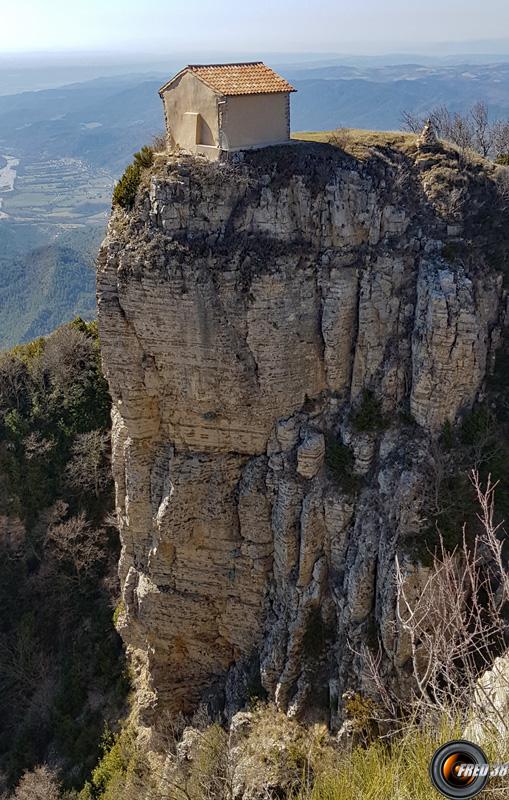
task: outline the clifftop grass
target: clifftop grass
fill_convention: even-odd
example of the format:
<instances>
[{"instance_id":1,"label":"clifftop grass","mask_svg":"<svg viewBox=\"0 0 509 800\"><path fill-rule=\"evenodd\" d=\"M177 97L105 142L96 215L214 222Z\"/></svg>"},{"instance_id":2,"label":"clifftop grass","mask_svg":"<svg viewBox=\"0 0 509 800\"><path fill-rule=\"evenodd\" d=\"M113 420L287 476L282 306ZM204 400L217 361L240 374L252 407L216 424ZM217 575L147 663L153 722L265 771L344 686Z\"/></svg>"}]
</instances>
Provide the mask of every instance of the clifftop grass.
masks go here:
<instances>
[{"instance_id":1,"label":"clifftop grass","mask_svg":"<svg viewBox=\"0 0 509 800\"><path fill-rule=\"evenodd\" d=\"M406 152L415 149L417 138L415 134L402 132L383 132L359 129L342 128L331 131L305 131L291 133L291 139L319 143L331 144L339 147L352 156L359 158L368 157L372 148L389 148Z\"/></svg>"}]
</instances>

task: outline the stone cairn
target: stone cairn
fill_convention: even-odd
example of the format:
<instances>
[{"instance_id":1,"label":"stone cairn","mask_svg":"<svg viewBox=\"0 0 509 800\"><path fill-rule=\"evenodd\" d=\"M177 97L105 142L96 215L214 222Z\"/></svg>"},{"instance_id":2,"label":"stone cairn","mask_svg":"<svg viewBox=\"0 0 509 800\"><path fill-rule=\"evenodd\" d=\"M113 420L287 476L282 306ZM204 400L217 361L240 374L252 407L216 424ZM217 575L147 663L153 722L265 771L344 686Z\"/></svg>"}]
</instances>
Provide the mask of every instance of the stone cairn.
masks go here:
<instances>
[{"instance_id":1,"label":"stone cairn","mask_svg":"<svg viewBox=\"0 0 509 800\"><path fill-rule=\"evenodd\" d=\"M433 149L438 145L438 141L433 123L430 118L428 119L419 137L417 142L419 149Z\"/></svg>"}]
</instances>

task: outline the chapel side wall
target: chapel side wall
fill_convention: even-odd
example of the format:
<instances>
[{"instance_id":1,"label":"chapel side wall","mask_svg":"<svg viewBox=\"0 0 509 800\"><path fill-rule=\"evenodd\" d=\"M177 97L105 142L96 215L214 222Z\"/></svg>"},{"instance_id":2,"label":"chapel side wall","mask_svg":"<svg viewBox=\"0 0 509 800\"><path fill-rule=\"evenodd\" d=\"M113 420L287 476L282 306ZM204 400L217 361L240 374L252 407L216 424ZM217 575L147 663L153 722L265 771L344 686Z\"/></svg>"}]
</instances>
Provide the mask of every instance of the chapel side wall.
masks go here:
<instances>
[{"instance_id":1,"label":"chapel side wall","mask_svg":"<svg viewBox=\"0 0 509 800\"><path fill-rule=\"evenodd\" d=\"M201 81L191 73L187 72L177 79L163 94L163 99L169 144L171 148L177 146L195 153L197 149L197 143L194 139L193 126L188 124L185 113L200 113L198 144L215 147L219 146L217 95Z\"/></svg>"},{"instance_id":2,"label":"chapel side wall","mask_svg":"<svg viewBox=\"0 0 509 800\"><path fill-rule=\"evenodd\" d=\"M284 93L270 94L231 96L226 98L226 109L223 113L223 129L226 136L226 141L229 149L284 142L289 139L289 93Z\"/></svg>"}]
</instances>

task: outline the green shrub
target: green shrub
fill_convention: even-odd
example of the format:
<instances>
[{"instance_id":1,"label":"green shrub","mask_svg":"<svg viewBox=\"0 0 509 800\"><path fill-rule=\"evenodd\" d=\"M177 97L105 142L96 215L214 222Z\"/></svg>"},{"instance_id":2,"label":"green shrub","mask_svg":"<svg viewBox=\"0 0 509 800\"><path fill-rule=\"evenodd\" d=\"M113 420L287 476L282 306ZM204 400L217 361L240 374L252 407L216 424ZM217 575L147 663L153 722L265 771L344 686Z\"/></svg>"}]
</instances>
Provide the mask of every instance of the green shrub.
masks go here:
<instances>
[{"instance_id":1,"label":"green shrub","mask_svg":"<svg viewBox=\"0 0 509 800\"><path fill-rule=\"evenodd\" d=\"M29 431L29 426L24 418L17 409L12 409L6 413L3 419L3 424L6 431L11 439L22 439Z\"/></svg>"},{"instance_id":2,"label":"green shrub","mask_svg":"<svg viewBox=\"0 0 509 800\"><path fill-rule=\"evenodd\" d=\"M484 404L473 409L471 413L467 415L460 428L460 442L465 445L474 449L482 454L483 449L490 453L496 446L499 433L497 421L492 411Z\"/></svg>"},{"instance_id":3,"label":"green shrub","mask_svg":"<svg viewBox=\"0 0 509 800\"><path fill-rule=\"evenodd\" d=\"M134 205L135 200L141 177L141 166L137 163L133 163L127 167L122 177L115 186L113 193L113 204L121 207L127 210L131 209Z\"/></svg>"},{"instance_id":4,"label":"green shrub","mask_svg":"<svg viewBox=\"0 0 509 800\"><path fill-rule=\"evenodd\" d=\"M327 631L321 613L320 608L316 607L312 611L307 621L303 641L303 650L306 656L314 660L318 659L325 649L327 635Z\"/></svg>"},{"instance_id":5,"label":"green shrub","mask_svg":"<svg viewBox=\"0 0 509 800\"><path fill-rule=\"evenodd\" d=\"M125 605L123 601L124 600L120 600L115 609L113 615L113 623L116 629L120 618L125 612Z\"/></svg>"},{"instance_id":6,"label":"green shrub","mask_svg":"<svg viewBox=\"0 0 509 800\"><path fill-rule=\"evenodd\" d=\"M134 732L130 726L125 726L115 736L107 727L104 732L102 743L102 757L92 773L90 782L86 783L79 796L79 800L87 800L91 798L95 800L116 800L121 797L125 788L135 777L137 772L141 770L141 761L136 745Z\"/></svg>"},{"instance_id":7,"label":"green shrub","mask_svg":"<svg viewBox=\"0 0 509 800\"><path fill-rule=\"evenodd\" d=\"M141 150L135 153L133 163L129 165L115 187L113 193L113 204L128 210L133 208L140 183L143 170L149 168L153 165L154 155L153 149L145 145Z\"/></svg>"},{"instance_id":8,"label":"green shrub","mask_svg":"<svg viewBox=\"0 0 509 800\"><path fill-rule=\"evenodd\" d=\"M443 426L441 434L441 441L445 449L449 451L453 448L454 444L454 430L452 425L450 421L447 419Z\"/></svg>"},{"instance_id":9,"label":"green shrub","mask_svg":"<svg viewBox=\"0 0 509 800\"><path fill-rule=\"evenodd\" d=\"M41 357L44 350L45 340L44 336L30 342L24 344L18 345L11 349L10 353L21 361L27 365L29 365Z\"/></svg>"},{"instance_id":10,"label":"green shrub","mask_svg":"<svg viewBox=\"0 0 509 800\"><path fill-rule=\"evenodd\" d=\"M333 435L327 436L325 462L330 474L342 489L348 493L355 493L359 487L359 478L354 473L354 456L352 450L346 445L338 441Z\"/></svg>"},{"instance_id":11,"label":"green shrub","mask_svg":"<svg viewBox=\"0 0 509 800\"><path fill-rule=\"evenodd\" d=\"M503 153L505 154L500 154L496 159L496 163L499 165L505 166L509 166L509 153Z\"/></svg>"},{"instance_id":12,"label":"green shrub","mask_svg":"<svg viewBox=\"0 0 509 800\"><path fill-rule=\"evenodd\" d=\"M218 723L214 723L199 735L193 755L192 764L186 788L187 796L193 800L210 800L214 798L220 799L228 796L226 792L228 785L228 735Z\"/></svg>"},{"instance_id":13,"label":"green shrub","mask_svg":"<svg viewBox=\"0 0 509 800\"><path fill-rule=\"evenodd\" d=\"M322 763L316 763L314 785L299 794L299 800L359 800L367 798L374 800L429 800L434 794L429 777L429 767L434 751L447 740L458 738L459 732L445 725L435 727L431 725L426 728L408 727L402 736L389 743L383 740L375 741L367 747L356 747L350 752L344 750L339 758L322 759Z\"/></svg>"},{"instance_id":14,"label":"green shrub","mask_svg":"<svg viewBox=\"0 0 509 800\"><path fill-rule=\"evenodd\" d=\"M385 421L382 412L381 403L372 390L365 389L362 394L361 400L359 404L352 414L351 418L354 429L358 432L373 432L381 430L385 427Z\"/></svg>"},{"instance_id":15,"label":"green shrub","mask_svg":"<svg viewBox=\"0 0 509 800\"><path fill-rule=\"evenodd\" d=\"M450 263L454 263L458 258L460 254L460 250L457 244L452 242L448 242L443 244L442 251L442 257Z\"/></svg>"},{"instance_id":16,"label":"green shrub","mask_svg":"<svg viewBox=\"0 0 509 800\"><path fill-rule=\"evenodd\" d=\"M409 409L401 408L398 413L398 418L402 425L416 427L417 423L414 417Z\"/></svg>"},{"instance_id":17,"label":"green shrub","mask_svg":"<svg viewBox=\"0 0 509 800\"><path fill-rule=\"evenodd\" d=\"M153 165L154 157L154 152L152 148L147 146L143 146L140 151L134 154L134 162L144 169L149 168Z\"/></svg>"},{"instance_id":18,"label":"green shrub","mask_svg":"<svg viewBox=\"0 0 509 800\"><path fill-rule=\"evenodd\" d=\"M354 731L364 737L365 742L371 739L376 730L376 726L375 722L380 712L375 703L371 698L358 692L347 694L344 709L345 713L352 726Z\"/></svg>"},{"instance_id":19,"label":"green shrub","mask_svg":"<svg viewBox=\"0 0 509 800\"><path fill-rule=\"evenodd\" d=\"M433 554L442 540L446 550L450 552L462 543L464 527L469 542L479 533L478 504L469 476L470 470L476 467L484 483L489 474L497 484L496 522L509 518L509 482L507 478L507 461L509 457L509 447L505 417L500 405L483 403L476 406L464 418L461 424L454 426L448 421L444 424L434 455L435 466L430 468L429 481L431 488L432 506L427 508L427 524L420 534L405 539L405 548L412 557L425 565L431 564ZM506 382L498 377L501 387Z\"/></svg>"}]
</instances>

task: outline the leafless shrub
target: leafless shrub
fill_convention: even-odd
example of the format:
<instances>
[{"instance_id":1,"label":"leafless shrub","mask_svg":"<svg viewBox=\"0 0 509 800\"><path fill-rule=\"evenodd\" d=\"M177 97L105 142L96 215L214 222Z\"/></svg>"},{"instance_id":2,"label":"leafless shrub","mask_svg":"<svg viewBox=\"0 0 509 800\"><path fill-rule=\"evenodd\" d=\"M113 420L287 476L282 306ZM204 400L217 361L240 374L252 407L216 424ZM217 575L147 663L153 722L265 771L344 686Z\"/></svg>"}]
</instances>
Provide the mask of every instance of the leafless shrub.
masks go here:
<instances>
[{"instance_id":1,"label":"leafless shrub","mask_svg":"<svg viewBox=\"0 0 509 800\"><path fill-rule=\"evenodd\" d=\"M97 499L110 482L109 458L110 438L108 431L94 430L89 432L77 435L72 447L71 456L66 469L67 481L72 487L83 493L93 491Z\"/></svg>"},{"instance_id":2,"label":"leafless shrub","mask_svg":"<svg viewBox=\"0 0 509 800\"><path fill-rule=\"evenodd\" d=\"M197 730L204 731L211 725L213 721L210 716L206 703L201 703L197 708L193 714L191 720L191 726Z\"/></svg>"},{"instance_id":3,"label":"leafless shrub","mask_svg":"<svg viewBox=\"0 0 509 800\"><path fill-rule=\"evenodd\" d=\"M438 137L451 142L463 150L471 149L484 157L497 158L504 154L509 153L509 122L503 121L490 121L488 107L484 102L478 101L465 113L451 112L446 106L438 106L425 115L421 115L406 111L402 115L403 128L414 133L421 133L425 123L429 119Z\"/></svg>"},{"instance_id":4,"label":"leafless shrub","mask_svg":"<svg viewBox=\"0 0 509 800\"><path fill-rule=\"evenodd\" d=\"M403 110L401 117L403 129L415 134L419 134L422 130L426 122L426 118L413 112L407 110Z\"/></svg>"},{"instance_id":5,"label":"leafless shrub","mask_svg":"<svg viewBox=\"0 0 509 800\"><path fill-rule=\"evenodd\" d=\"M50 673L50 665L46 656L42 652L33 630L29 625L18 630L15 636L2 634L0 638L0 690L5 703L15 703L18 709L28 706L35 687L40 686Z\"/></svg>"},{"instance_id":6,"label":"leafless shrub","mask_svg":"<svg viewBox=\"0 0 509 800\"><path fill-rule=\"evenodd\" d=\"M94 368L94 344L91 338L75 327L66 326L58 329L47 338L42 357L37 363L38 372L35 374L40 382L56 390L66 391L78 378L80 383L85 384L90 382Z\"/></svg>"},{"instance_id":7,"label":"leafless shrub","mask_svg":"<svg viewBox=\"0 0 509 800\"><path fill-rule=\"evenodd\" d=\"M220 725L215 723L204 731L200 732L192 765L186 785L185 790L188 796L194 800L229 800L232 795L232 778L228 755L228 735Z\"/></svg>"},{"instance_id":8,"label":"leafless shrub","mask_svg":"<svg viewBox=\"0 0 509 800\"><path fill-rule=\"evenodd\" d=\"M25 438L23 442L26 460L31 461L35 459L43 457L53 449L55 445L55 442L42 436L38 431L33 431Z\"/></svg>"},{"instance_id":9,"label":"leafless shrub","mask_svg":"<svg viewBox=\"0 0 509 800\"><path fill-rule=\"evenodd\" d=\"M468 717L475 696L479 694L478 677L493 666L495 657L506 651L507 624L504 617L509 601L509 580L502 553L501 525L495 522L495 484L488 478L486 486L482 487L478 472L473 470L470 476L479 505L478 519L483 530L472 544L468 544L465 529L462 543L451 553L442 546L435 555L426 577L418 592L412 580L413 572L396 560L396 611L400 638L405 637L408 644L414 692L406 704L387 688L381 676L381 655L364 654L368 674L390 719L401 718L402 704L405 717L450 719L451 724ZM500 712L488 692L483 698L485 715L492 718L494 727L503 723Z\"/></svg>"},{"instance_id":10,"label":"leafless shrub","mask_svg":"<svg viewBox=\"0 0 509 800\"><path fill-rule=\"evenodd\" d=\"M165 763L151 769L154 787L150 795L150 799L179 800L229 800L232 796L232 773L227 732L217 723L210 724L202 730L186 726L183 718L177 717L172 720L168 717L164 722L159 742L164 748L166 759Z\"/></svg>"},{"instance_id":11,"label":"leafless shrub","mask_svg":"<svg viewBox=\"0 0 509 800\"><path fill-rule=\"evenodd\" d=\"M15 356L10 354L0 355L0 414L3 414L10 409L14 407L20 410L26 397L27 391L29 384L29 376L27 368L23 361Z\"/></svg>"},{"instance_id":12,"label":"leafless shrub","mask_svg":"<svg viewBox=\"0 0 509 800\"><path fill-rule=\"evenodd\" d=\"M345 149L351 137L348 129L343 127L338 127L331 132L328 138L328 142L333 145L342 149Z\"/></svg>"},{"instance_id":13,"label":"leafless shrub","mask_svg":"<svg viewBox=\"0 0 509 800\"><path fill-rule=\"evenodd\" d=\"M470 109L471 125L473 136L474 149L484 157L488 157L493 147L494 135L494 129L489 120L488 109L485 103L479 101Z\"/></svg>"},{"instance_id":14,"label":"leafless shrub","mask_svg":"<svg viewBox=\"0 0 509 800\"><path fill-rule=\"evenodd\" d=\"M29 772L25 772L16 789L13 796L13 800L60 800L61 796L59 782L55 773L50 770L47 766L40 766Z\"/></svg>"},{"instance_id":15,"label":"leafless shrub","mask_svg":"<svg viewBox=\"0 0 509 800\"><path fill-rule=\"evenodd\" d=\"M52 555L58 560L69 564L78 583L105 558L104 531L100 529L94 529L86 519L84 512L77 516L49 526L45 543L47 548L51 548Z\"/></svg>"},{"instance_id":16,"label":"leafless shrub","mask_svg":"<svg viewBox=\"0 0 509 800\"><path fill-rule=\"evenodd\" d=\"M509 154L509 121L498 121L494 123L493 130L493 148L495 157L498 157Z\"/></svg>"},{"instance_id":17,"label":"leafless shrub","mask_svg":"<svg viewBox=\"0 0 509 800\"><path fill-rule=\"evenodd\" d=\"M117 530L119 529L119 521L117 513L114 511L107 513L105 517L103 522L106 528L111 528Z\"/></svg>"},{"instance_id":18,"label":"leafless shrub","mask_svg":"<svg viewBox=\"0 0 509 800\"><path fill-rule=\"evenodd\" d=\"M165 152L168 148L167 136L163 133L159 133L153 137L152 141L150 145L151 149L156 153Z\"/></svg>"},{"instance_id":19,"label":"leafless shrub","mask_svg":"<svg viewBox=\"0 0 509 800\"><path fill-rule=\"evenodd\" d=\"M177 751L177 746L188 723L184 715L180 712L176 714L167 710L162 713L158 721L157 732L159 739L159 749L163 752L175 756Z\"/></svg>"},{"instance_id":20,"label":"leafless shrub","mask_svg":"<svg viewBox=\"0 0 509 800\"><path fill-rule=\"evenodd\" d=\"M495 174L495 180L497 185L498 193L500 197L505 203L509 203L509 166L499 166Z\"/></svg>"}]
</instances>

